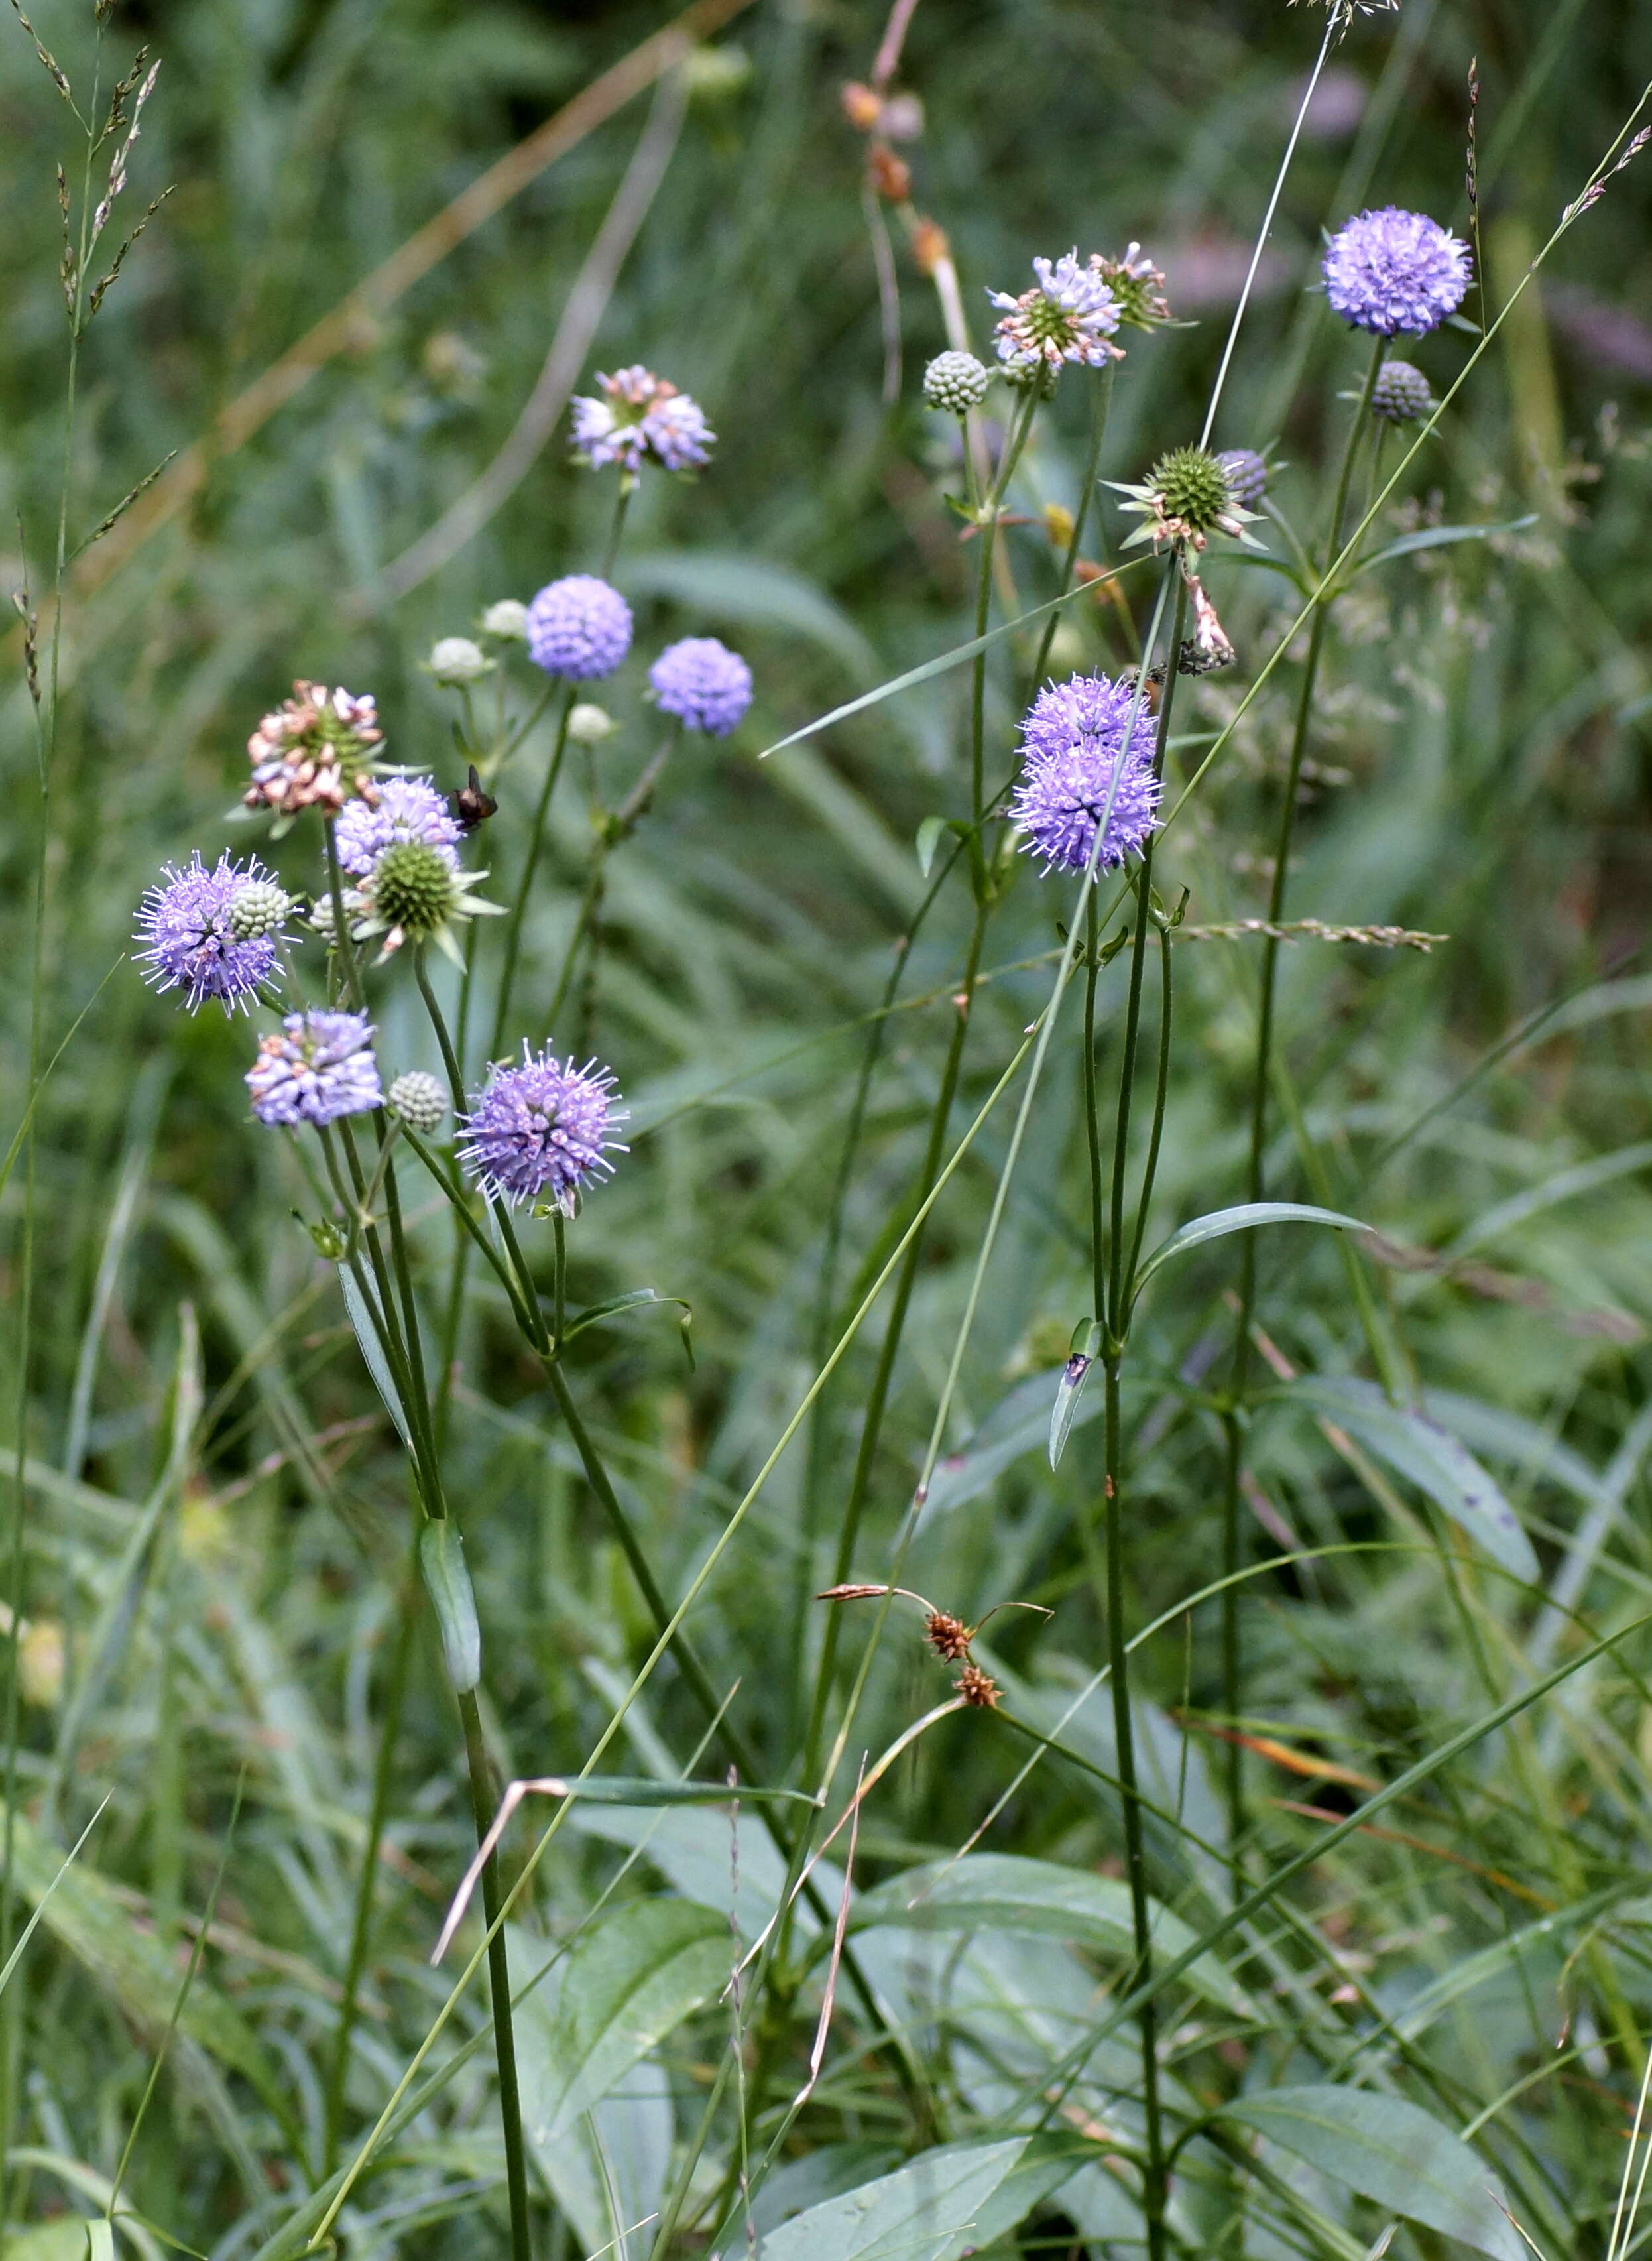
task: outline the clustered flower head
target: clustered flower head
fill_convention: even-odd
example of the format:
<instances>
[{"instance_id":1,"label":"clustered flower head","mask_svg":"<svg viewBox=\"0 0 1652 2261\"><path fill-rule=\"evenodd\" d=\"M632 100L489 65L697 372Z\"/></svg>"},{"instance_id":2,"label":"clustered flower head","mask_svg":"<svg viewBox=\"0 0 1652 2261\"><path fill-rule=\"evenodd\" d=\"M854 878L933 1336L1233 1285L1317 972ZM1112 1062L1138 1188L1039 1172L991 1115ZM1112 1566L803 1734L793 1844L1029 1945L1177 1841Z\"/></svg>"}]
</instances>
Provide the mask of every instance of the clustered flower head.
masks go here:
<instances>
[{"instance_id":1,"label":"clustered flower head","mask_svg":"<svg viewBox=\"0 0 1652 2261\"><path fill-rule=\"evenodd\" d=\"M391 1084L385 1102L390 1112L416 1134L433 1135L440 1126L449 1105L447 1092L435 1077L423 1071L408 1071L397 1077Z\"/></svg>"},{"instance_id":2,"label":"clustered flower head","mask_svg":"<svg viewBox=\"0 0 1652 2261\"><path fill-rule=\"evenodd\" d=\"M324 1125L341 1117L373 1110L383 1103L379 1075L371 1044L374 1029L363 1014L315 1011L286 1016L281 1030L261 1037L256 1061L246 1077L255 1116L271 1126Z\"/></svg>"},{"instance_id":3,"label":"clustered flower head","mask_svg":"<svg viewBox=\"0 0 1652 2261\"><path fill-rule=\"evenodd\" d=\"M1088 267L1112 291L1121 324L1148 331L1173 319L1165 289L1166 276L1134 240L1117 261L1092 254Z\"/></svg>"},{"instance_id":4,"label":"clustered flower head","mask_svg":"<svg viewBox=\"0 0 1652 2261\"><path fill-rule=\"evenodd\" d=\"M1466 293L1471 272L1469 247L1427 215L1391 206L1362 212L1347 222L1328 242L1321 266L1329 303L1335 312L1354 326L1376 335L1426 335L1457 310Z\"/></svg>"},{"instance_id":5,"label":"clustered flower head","mask_svg":"<svg viewBox=\"0 0 1652 2261\"><path fill-rule=\"evenodd\" d=\"M1216 459L1226 476L1232 500L1243 508L1249 509L1262 499L1266 493L1269 478L1269 468L1263 455L1252 449L1240 448L1220 451Z\"/></svg>"},{"instance_id":6,"label":"clustered flower head","mask_svg":"<svg viewBox=\"0 0 1652 2261\"><path fill-rule=\"evenodd\" d=\"M289 820L309 807L335 815L353 795L372 802L377 789L372 774L383 742L373 697L300 679L294 684L294 695L262 719L247 743L253 773L244 798L248 808L270 810Z\"/></svg>"},{"instance_id":7,"label":"clustered flower head","mask_svg":"<svg viewBox=\"0 0 1652 2261\"><path fill-rule=\"evenodd\" d=\"M597 375L603 397L576 396L572 403L574 453L591 469L617 464L633 476L649 460L671 471L690 471L705 467L716 438L697 404L674 384L636 363L611 375Z\"/></svg>"},{"instance_id":8,"label":"clustered flower head","mask_svg":"<svg viewBox=\"0 0 1652 2261\"><path fill-rule=\"evenodd\" d=\"M1203 551L1212 531L1245 540L1244 529L1255 515L1239 503L1234 492L1231 477L1222 461L1202 448L1189 446L1162 455L1142 483L1109 482L1132 499L1125 506L1127 511L1142 515L1146 522L1127 538L1124 547L1150 541L1156 548L1168 539L1185 550Z\"/></svg>"},{"instance_id":9,"label":"clustered flower head","mask_svg":"<svg viewBox=\"0 0 1652 2261\"><path fill-rule=\"evenodd\" d=\"M459 1120L463 1137L458 1152L463 1165L488 1198L512 1205L547 1197L571 1217L576 1195L612 1172L609 1154L627 1150L611 1133L627 1117L615 1104L614 1077L593 1059L576 1068L572 1059L560 1063L548 1048L534 1055L525 1040L522 1064L494 1066L483 1093Z\"/></svg>"},{"instance_id":10,"label":"clustered flower head","mask_svg":"<svg viewBox=\"0 0 1652 2261\"><path fill-rule=\"evenodd\" d=\"M1140 853L1157 824L1161 786L1153 772L1149 728L1145 724L1139 692L1126 681L1075 674L1066 683L1048 685L1040 692L1021 723L1023 768L1009 811L1027 851L1043 859L1046 877L1052 869L1084 870L1095 851L1097 869L1116 867L1131 853Z\"/></svg>"},{"instance_id":11,"label":"clustered flower head","mask_svg":"<svg viewBox=\"0 0 1652 2261\"><path fill-rule=\"evenodd\" d=\"M494 671L497 663L470 637L454 635L440 638L433 648L426 664L434 680L446 687L468 687Z\"/></svg>"},{"instance_id":12,"label":"clustered flower head","mask_svg":"<svg viewBox=\"0 0 1652 2261\"><path fill-rule=\"evenodd\" d=\"M531 660L547 673L569 681L597 680L611 675L621 665L631 647L633 622L628 604L606 581L589 574L575 574L555 580L538 592L528 609L528 645Z\"/></svg>"},{"instance_id":13,"label":"clustered flower head","mask_svg":"<svg viewBox=\"0 0 1652 2261\"><path fill-rule=\"evenodd\" d=\"M358 877L370 872L380 858L394 844L417 841L442 853L450 865L457 864L455 846L462 829L447 799L422 777L388 778L380 783L374 805L350 803L336 822L334 836L339 861L345 871Z\"/></svg>"},{"instance_id":14,"label":"clustered flower head","mask_svg":"<svg viewBox=\"0 0 1652 2261\"><path fill-rule=\"evenodd\" d=\"M927 406L963 417L979 405L986 394L991 379L989 370L972 353L948 350L932 359L926 367L923 378L923 395Z\"/></svg>"},{"instance_id":15,"label":"clustered flower head","mask_svg":"<svg viewBox=\"0 0 1652 2261\"><path fill-rule=\"evenodd\" d=\"M197 851L185 867L165 866L162 880L145 893L138 915L136 939L147 945L136 956L150 968L145 978L159 990L182 989L191 1013L210 999L220 1002L228 1015L247 1005L277 973L282 927L293 905L254 858L243 865L224 853L210 870Z\"/></svg>"},{"instance_id":16,"label":"clustered flower head","mask_svg":"<svg viewBox=\"0 0 1652 2261\"><path fill-rule=\"evenodd\" d=\"M1106 341L1119 326L1120 315L1116 296L1092 261L1089 267L1080 264L1076 249L1053 262L1041 256L1032 262L1038 286L1016 297L1001 291L989 291L990 301L1003 312L996 327L998 356L1009 370L1032 376L1057 371L1064 362L1098 367L1121 354Z\"/></svg>"},{"instance_id":17,"label":"clustered flower head","mask_svg":"<svg viewBox=\"0 0 1652 2261\"><path fill-rule=\"evenodd\" d=\"M1385 360L1373 384L1370 406L1373 417L1398 426L1421 420L1432 413L1435 406L1426 375L1412 364L1398 359Z\"/></svg>"},{"instance_id":18,"label":"clustered flower head","mask_svg":"<svg viewBox=\"0 0 1652 2261\"><path fill-rule=\"evenodd\" d=\"M718 738L728 736L745 717L753 698L753 678L747 663L713 637L690 637L676 642L662 653L650 670L650 684L660 708L689 728Z\"/></svg>"}]
</instances>

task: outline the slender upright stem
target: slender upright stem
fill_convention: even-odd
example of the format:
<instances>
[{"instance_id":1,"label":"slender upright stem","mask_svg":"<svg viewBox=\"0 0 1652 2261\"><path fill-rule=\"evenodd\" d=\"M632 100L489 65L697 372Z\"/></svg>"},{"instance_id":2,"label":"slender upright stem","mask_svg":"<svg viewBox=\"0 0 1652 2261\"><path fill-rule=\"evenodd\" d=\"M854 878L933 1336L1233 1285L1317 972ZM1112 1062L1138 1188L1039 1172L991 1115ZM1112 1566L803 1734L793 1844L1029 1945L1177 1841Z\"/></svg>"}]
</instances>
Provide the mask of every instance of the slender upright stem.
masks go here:
<instances>
[{"instance_id":1,"label":"slender upright stem","mask_svg":"<svg viewBox=\"0 0 1652 2261\"><path fill-rule=\"evenodd\" d=\"M569 684L561 693L551 753L532 822L526 855L507 922L504 955L489 1048L489 1058L497 1058L503 1046L519 956L522 930L532 891L540 864L549 808L566 753L569 722L575 700L575 685Z\"/></svg>"},{"instance_id":2,"label":"slender upright stem","mask_svg":"<svg viewBox=\"0 0 1652 2261\"><path fill-rule=\"evenodd\" d=\"M1124 1570L1123 1510L1119 1420L1119 1353L1110 1347L1105 1359L1105 1515L1107 1588L1106 1626L1118 1769L1121 1787L1127 1878L1130 1891L1135 1957L1126 1992L1133 1995L1149 1986L1152 1975L1152 1949L1142 1824L1128 1685L1128 1656L1124 1622ZM1138 2008L1146 2143L1142 2198L1149 2261L1162 2261L1167 2181L1160 2108L1156 1999L1146 1992Z\"/></svg>"},{"instance_id":3,"label":"slender upright stem","mask_svg":"<svg viewBox=\"0 0 1652 2261\"><path fill-rule=\"evenodd\" d=\"M489 1979L505 2150L513 2261L533 2261L526 2152L515 2049L507 1944L504 1928L495 1930L488 1949ZM497 1807L498 1787L487 1756L476 1691L469 1689L457 1697L464 1733L472 1812L479 1844L485 1840ZM497 1921L501 1900L497 1853L484 1861L481 1880L485 1918L490 1930Z\"/></svg>"},{"instance_id":4,"label":"slender upright stem","mask_svg":"<svg viewBox=\"0 0 1652 2261\"><path fill-rule=\"evenodd\" d=\"M325 2090L322 2179L329 2178L337 2167L352 2042L371 1941L374 1899L380 1850L385 1831L417 1614L417 1572L410 1569L396 1598L396 1624L367 1824L338 2020Z\"/></svg>"},{"instance_id":5,"label":"slender upright stem","mask_svg":"<svg viewBox=\"0 0 1652 2261\"><path fill-rule=\"evenodd\" d=\"M1242 1667L1237 1575L1242 1564L1243 1425L1256 1299L1256 1234L1241 1234L1239 1303L1228 1407L1224 1416L1225 1451L1222 1554L1221 1652L1224 1710L1235 1721L1242 1710ZM1281 803L1267 915L1269 929L1277 929L1284 916L1297 803L1312 721L1313 702L1334 591L1327 589L1314 603ZM1269 1093L1275 1033L1278 939L1271 930L1262 940L1256 1044L1252 1071L1246 1200L1254 1204L1263 1197ZM1370 404L1388 341L1377 339L1346 441L1332 512L1327 563L1334 561L1341 550L1343 519L1360 443L1370 422ZM1242 1748L1230 1741L1224 1749L1224 1786L1228 1823L1232 1888L1237 1896L1245 1890L1241 1850L1247 1827Z\"/></svg>"},{"instance_id":6,"label":"slender upright stem","mask_svg":"<svg viewBox=\"0 0 1652 2261\"><path fill-rule=\"evenodd\" d=\"M1115 363L1110 361L1098 384L1091 387L1091 428L1089 446L1060 582L1060 593L1064 595L1070 586L1079 553L1090 502L1095 490L1112 398ZM1042 678L1061 614L1052 611L1046 622L1033 673L1033 689Z\"/></svg>"}]
</instances>

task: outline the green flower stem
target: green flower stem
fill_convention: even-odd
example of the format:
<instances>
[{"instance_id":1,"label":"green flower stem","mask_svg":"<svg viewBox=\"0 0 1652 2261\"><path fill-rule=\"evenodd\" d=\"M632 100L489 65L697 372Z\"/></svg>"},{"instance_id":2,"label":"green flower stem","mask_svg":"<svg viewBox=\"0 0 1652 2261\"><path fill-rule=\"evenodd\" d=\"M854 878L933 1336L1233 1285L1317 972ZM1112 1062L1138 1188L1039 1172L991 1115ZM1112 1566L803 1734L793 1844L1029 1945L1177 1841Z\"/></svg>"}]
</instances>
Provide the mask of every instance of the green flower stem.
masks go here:
<instances>
[{"instance_id":1,"label":"green flower stem","mask_svg":"<svg viewBox=\"0 0 1652 2261\"><path fill-rule=\"evenodd\" d=\"M1091 386L1091 431L1087 455L1073 519L1073 525L1059 585L1059 593L1064 595L1070 586L1081 546L1089 506L1098 481L1100 458L1110 411L1116 363L1110 359L1098 385ZM1032 689L1035 693L1043 678L1060 614L1053 611L1047 619L1032 677Z\"/></svg>"},{"instance_id":2,"label":"green flower stem","mask_svg":"<svg viewBox=\"0 0 1652 2261\"><path fill-rule=\"evenodd\" d=\"M1136 878L1136 911L1114 1130L1105 1277L1099 1237L1092 1248L1098 1317L1105 1321L1105 1613L1134 1949L1132 1989L1146 1986L1152 1973L1152 1943L1141 1801L1135 1760L1124 1615L1125 1561L1119 1377L1130 1324L1129 1285L1134 1265L1126 1266L1124 1209L1148 930L1152 911L1153 841L1148 837ZM1160 2100L1156 2000L1150 1992L1142 1997L1138 2020L1146 2144L1142 2197L1149 2261L1164 2261L1167 2179ZM1097 928L1092 886L1086 905L1088 957L1083 1037L1093 1234L1100 1230L1100 1142L1096 1106L1094 1003ZM1155 745L1154 771L1162 779L1169 741L1187 607L1187 581L1174 563L1175 598ZM1167 937L1154 1122L1134 1222L1134 1244L1138 1249L1156 1168L1164 1109L1169 1029L1169 948Z\"/></svg>"},{"instance_id":3,"label":"green flower stem","mask_svg":"<svg viewBox=\"0 0 1652 2261\"><path fill-rule=\"evenodd\" d=\"M325 2097L322 2179L331 2178L338 2164L352 2042L371 1941L373 1908L380 1848L387 1825L396 1748L399 1735L417 1616L418 1590L417 1568L410 1564L396 1598L396 1624L363 1849L354 1908L351 1935Z\"/></svg>"},{"instance_id":4,"label":"green flower stem","mask_svg":"<svg viewBox=\"0 0 1652 2261\"><path fill-rule=\"evenodd\" d=\"M354 1011L364 1010L364 1000L359 970L345 911L342 876L337 853L333 817L327 816L323 822L324 847L333 925L329 970Z\"/></svg>"},{"instance_id":5,"label":"green flower stem","mask_svg":"<svg viewBox=\"0 0 1652 2261\"><path fill-rule=\"evenodd\" d=\"M526 2164L515 2045L507 1945L503 1926L497 1927L501 1905L497 1856L491 1853L483 1864L481 1881L485 1920L492 1934L488 1949L488 1968L505 2151L513 2261L533 2261ZM484 1841L498 1806L498 1785L486 1753L476 1693L469 1689L457 1696L464 1735L473 1818L479 1844Z\"/></svg>"},{"instance_id":6,"label":"green flower stem","mask_svg":"<svg viewBox=\"0 0 1652 2261\"><path fill-rule=\"evenodd\" d=\"M489 1058L497 1058L503 1046L520 950L521 936L528 902L541 857L549 808L567 751L569 722L575 700L576 686L570 683L563 686L552 750L531 825L527 851L507 922L504 955L489 1048Z\"/></svg>"},{"instance_id":7,"label":"green flower stem","mask_svg":"<svg viewBox=\"0 0 1652 2261\"><path fill-rule=\"evenodd\" d=\"M978 571L974 635L978 639L986 635L990 614L993 559L1002 500L1031 432L1039 403L1038 385L1028 386L1006 442L992 485L980 514ZM977 897L985 895L988 885L984 843L980 832L984 800L984 723L987 654L980 650L973 661L971 701L971 815L977 829L970 841L971 865Z\"/></svg>"},{"instance_id":8,"label":"green flower stem","mask_svg":"<svg viewBox=\"0 0 1652 2261\"><path fill-rule=\"evenodd\" d=\"M1255 1234L1241 1235L1239 1302L1228 1408L1224 1416L1225 1449L1221 1561L1230 1583L1224 1587L1220 1634L1224 1709L1230 1719L1239 1719L1243 1708L1238 1586L1231 1580L1242 1558L1241 1497L1244 1448L1244 1403L1248 1386L1257 1288ZM1318 675L1334 590L1325 585L1312 601L1309 639L1283 793L1267 913L1269 926L1277 927L1284 916L1297 800L1310 730ZM1252 1073L1246 1200L1253 1203L1263 1199L1269 1092L1275 1033L1278 941L1271 933L1263 938L1256 1041ZM1333 565L1341 554L1343 520L1358 449L1370 420L1370 404L1388 341L1377 339L1343 451L1332 513L1327 557ZM1224 1772L1234 1892L1245 1890L1241 1850L1248 1828L1242 1749L1236 1742L1225 1745Z\"/></svg>"}]
</instances>

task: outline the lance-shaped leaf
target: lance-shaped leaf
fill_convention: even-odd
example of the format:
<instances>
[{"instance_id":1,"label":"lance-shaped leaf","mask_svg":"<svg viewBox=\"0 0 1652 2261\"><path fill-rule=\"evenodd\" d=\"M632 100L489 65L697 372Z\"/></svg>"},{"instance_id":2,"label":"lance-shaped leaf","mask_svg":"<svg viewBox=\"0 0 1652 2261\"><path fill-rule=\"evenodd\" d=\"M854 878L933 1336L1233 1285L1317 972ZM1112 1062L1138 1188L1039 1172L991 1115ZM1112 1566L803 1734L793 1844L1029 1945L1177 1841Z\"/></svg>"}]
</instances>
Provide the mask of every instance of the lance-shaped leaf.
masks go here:
<instances>
[{"instance_id":1,"label":"lance-shaped leaf","mask_svg":"<svg viewBox=\"0 0 1652 2261\"><path fill-rule=\"evenodd\" d=\"M454 1692L462 1695L475 1689L481 1676L481 1649L479 1624L472 1585L464 1560L461 1535L449 1518L427 1520L420 1532L419 1556L425 1583L437 1617L447 1668Z\"/></svg>"},{"instance_id":2,"label":"lance-shaped leaf","mask_svg":"<svg viewBox=\"0 0 1652 2261\"><path fill-rule=\"evenodd\" d=\"M1504 2209L1499 2179L1462 2140L1416 2106L1391 2095L1327 2085L1281 2089L1237 2099L1220 2107L1219 2117L1249 2128L1375 2203L1501 2261L1529 2261L1527 2250Z\"/></svg>"},{"instance_id":3,"label":"lance-shaped leaf","mask_svg":"<svg viewBox=\"0 0 1652 2261\"><path fill-rule=\"evenodd\" d=\"M1513 1510L1494 1480L1460 1439L1422 1410L1392 1403L1374 1383L1349 1376L1301 1376L1269 1393L1270 1400L1307 1407L1341 1429L1417 1486L1515 1577L1536 1584L1540 1575L1535 1554Z\"/></svg>"},{"instance_id":4,"label":"lance-shaped leaf","mask_svg":"<svg viewBox=\"0 0 1652 2261\"><path fill-rule=\"evenodd\" d=\"M1371 1231L1372 1228L1355 1217L1313 1205L1288 1202L1243 1203L1194 1219L1171 1234L1148 1256L1139 1269L1132 1293L1133 1303L1153 1274L1175 1258L1200 1245L1227 1235L1274 1224L1295 1223L1317 1224L1340 1231Z\"/></svg>"},{"instance_id":5,"label":"lance-shaped leaf","mask_svg":"<svg viewBox=\"0 0 1652 2261\"><path fill-rule=\"evenodd\" d=\"M920 2154L895 2172L802 2212L762 2238L757 2261L955 2261L967 2251L986 2249L1012 2229L1070 2174L1080 2148L1062 2136L1024 2135L1005 2141L944 2144Z\"/></svg>"}]
</instances>

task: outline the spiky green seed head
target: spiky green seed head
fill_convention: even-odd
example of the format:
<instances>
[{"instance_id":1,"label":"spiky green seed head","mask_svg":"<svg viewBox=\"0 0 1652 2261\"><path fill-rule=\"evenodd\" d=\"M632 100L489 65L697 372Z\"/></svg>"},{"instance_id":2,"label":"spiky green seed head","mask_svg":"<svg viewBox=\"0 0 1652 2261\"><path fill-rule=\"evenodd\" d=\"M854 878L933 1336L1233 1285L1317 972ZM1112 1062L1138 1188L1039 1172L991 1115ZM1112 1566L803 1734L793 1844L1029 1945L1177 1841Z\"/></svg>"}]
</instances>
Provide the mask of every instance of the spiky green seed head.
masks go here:
<instances>
[{"instance_id":1,"label":"spiky green seed head","mask_svg":"<svg viewBox=\"0 0 1652 2261\"><path fill-rule=\"evenodd\" d=\"M453 868L436 847L419 840L398 842L384 851L375 866L369 885L376 915L389 925L415 935L430 934L443 924L452 910L457 889Z\"/></svg>"},{"instance_id":2,"label":"spiky green seed head","mask_svg":"<svg viewBox=\"0 0 1652 2261\"><path fill-rule=\"evenodd\" d=\"M990 380L989 370L970 353L948 350L934 357L925 369L923 382L924 399L929 407L962 416L976 407L985 396Z\"/></svg>"},{"instance_id":3,"label":"spiky green seed head","mask_svg":"<svg viewBox=\"0 0 1652 2261\"><path fill-rule=\"evenodd\" d=\"M267 880L247 880L236 890L228 906L228 922L232 936L238 942L277 936L293 908L292 898L276 883Z\"/></svg>"},{"instance_id":4,"label":"spiky green seed head","mask_svg":"<svg viewBox=\"0 0 1652 2261\"><path fill-rule=\"evenodd\" d=\"M1426 376L1414 366L1399 359L1386 361L1377 375L1370 400L1372 416L1395 425L1405 425L1422 420L1435 406Z\"/></svg>"},{"instance_id":5,"label":"spiky green seed head","mask_svg":"<svg viewBox=\"0 0 1652 2261\"><path fill-rule=\"evenodd\" d=\"M387 1102L391 1113L418 1135L430 1136L439 1129L447 1114L449 1103L448 1095L435 1077L420 1070L403 1073L391 1083Z\"/></svg>"},{"instance_id":6,"label":"spiky green seed head","mask_svg":"<svg viewBox=\"0 0 1652 2261\"><path fill-rule=\"evenodd\" d=\"M1148 482L1166 518L1179 521L1195 535L1206 535L1216 528L1234 501L1227 472L1217 457L1205 449L1191 446L1175 449L1161 458L1150 472Z\"/></svg>"}]
</instances>

